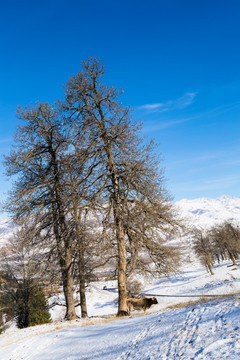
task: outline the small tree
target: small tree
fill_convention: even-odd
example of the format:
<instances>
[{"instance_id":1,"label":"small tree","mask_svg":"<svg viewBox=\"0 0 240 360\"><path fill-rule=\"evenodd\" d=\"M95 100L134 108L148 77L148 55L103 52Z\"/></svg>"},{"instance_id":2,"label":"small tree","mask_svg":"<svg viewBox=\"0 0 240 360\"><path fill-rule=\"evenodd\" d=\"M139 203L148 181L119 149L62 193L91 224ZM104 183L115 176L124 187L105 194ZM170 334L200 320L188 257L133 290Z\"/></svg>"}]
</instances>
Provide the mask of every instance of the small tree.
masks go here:
<instances>
[{"instance_id":1,"label":"small tree","mask_svg":"<svg viewBox=\"0 0 240 360\"><path fill-rule=\"evenodd\" d=\"M214 262L214 258L213 260L214 254L214 249L213 245L211 241L211 237L209 235L205 235L204 237L203 233L199 230L195 233L194 240L194 249L195 253L199 256L201 262L211 274L211 275L215 275L212 269Z\"/></svg>"},{"instance_id":2,"label":"small tree","mask_svg":"<svg viewBox=\"0 0 240 360\"><path fill-rule=\"evenodd\" d=\"M2 274L2 283L1 299L5 307L5 313L9 316L17 316L18 325L20 328L42 323L49 322L50 318L44 294L39 286L40 282L46 285L46 270L48 254L48 249L44 246L40 247L41 243L39 239L41 235L36 227L33 218L25 218L24 221L16 223L17 228L12 238L5 246L1 248L0 255Z\"/></svg>"},{"instance_id":3,"label":"small tree","mask_svg":"<svg viewBox=\"0 0 240 360\"><path fill-rule=\"evenodd\" d=\"M240 229L232 224L231 222L227 221L219 225L214 226L209 230L209 234L211 238L214 245L215 253L219 258L219 254L222 259L226 258L230 259L233 263L233 265L236 265L236 260L238 259L240 252Z\"/></svg>"},{"instance_id":4,"label":"small tree","mask_svg":"<svg viewBox=\"0 0 240 360\"><path fill-rule=\"evenodd\" d=\"M45 296L41 288L28 281L24 281L21 283L19 283L19 287L15 294L16 300L16 307L17 323L19 328L24 328L30 326L48 323L51 321L50 314L48 310L47 303Z\"/></svg>"}]
</instances>

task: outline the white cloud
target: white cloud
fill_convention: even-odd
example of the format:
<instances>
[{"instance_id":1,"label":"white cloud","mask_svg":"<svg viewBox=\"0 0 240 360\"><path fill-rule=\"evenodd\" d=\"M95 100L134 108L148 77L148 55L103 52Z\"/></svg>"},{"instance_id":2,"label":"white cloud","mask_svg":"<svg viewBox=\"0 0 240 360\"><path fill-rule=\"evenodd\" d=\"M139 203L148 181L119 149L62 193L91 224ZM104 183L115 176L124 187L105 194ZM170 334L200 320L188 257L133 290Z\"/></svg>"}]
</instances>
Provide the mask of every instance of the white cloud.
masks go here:
<instances>
[{"instance_id":1,"label":"white cloud","mask_svg":"<svg viewBox=\"0 0 240 360\"><path fill-rule=\"evenodd\" d=\"M137 109L139 110L143 110L149 112L164 112L179 109L183 109L191 105L192 104L197 93L195 92L189 92L178 98L174 100L167 101L164 103L160 103L146 104L138 107Z\"/></svg>"},{"instance_id":2,"label":"white cloud","mask_svg":"<svg viewBox=\"0 0 240 360\"><path fill-rule=\"evenodd\" d=\"M187 93L181 97L174 101L172 103L173 108L180 109L181 109L185 108L193 103L195 96L196 98L196 93L192 92L188 93Z\"/></svg>"},{"instance_id":3,"label":"white cloud","mask_svg":"<svg viewBox=\"0 0 240 360\"><path fill-rule=\"evenodd\" d=\"M155 103L153 104L146 104L138 107L138 109L143 110L149 111L153 111L160 110L163 106L163 104L161 103Z\"/></svg>"}]
</instances>

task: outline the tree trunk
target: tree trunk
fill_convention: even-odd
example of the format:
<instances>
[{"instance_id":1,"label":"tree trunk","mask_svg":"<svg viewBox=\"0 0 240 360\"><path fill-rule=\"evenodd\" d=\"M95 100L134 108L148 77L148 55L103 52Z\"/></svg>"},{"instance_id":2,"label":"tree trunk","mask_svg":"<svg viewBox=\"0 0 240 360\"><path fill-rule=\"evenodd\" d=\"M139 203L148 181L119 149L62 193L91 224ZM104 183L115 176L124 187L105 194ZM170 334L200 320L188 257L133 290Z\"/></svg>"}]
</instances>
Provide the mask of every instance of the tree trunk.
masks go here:
<instances>
[{"instance_id":1,"label":"tree trunk","mask_svg":"<svg viewBox=\"0 0 240 360\"><path fill-rule=\"evenodd\" d=\"M85 287L85 278L82 278L80 274L79 276L80 284L80 299L81 313L81 317L84 318L88 317L87 308L86 296Z\"/></svg>"},{"instance_id":2,"label":"tree trunk","mask_svg":"<svg viewBox=\"0 0 240 360\"><path fill-rule=\"evenodd\" d=\"M107 141L105 141L106 150L108 158L108 165L111 175L112 184L113 190L112 198L113 204L114 220L116 229L116 235L118 250L118 303L118 316L128 315L127 306L126 271L127 264L126 259L126 247L124 235L124 229L122 216L121 201L119 185L117 177L117 173L112 153L111 148L107 143Z\"/></svg>"},{"instance_id":3,"label":"tree trunk","mask_svg":"<svg viewBox=\"0 0 240 360\"><path fill-rule=\"evenodd\" d=\"M120 316L124 315L128 315L127 302L126 303L127 298L126 277L126 268L127 264L126 257L126 251L124 235L123 231L123 227L118 223L118 219L116 219L117 247L118 245L118 296L119 294L118 301L118 315Z\"/></svg>"},{"instance_id":4,"label":"tree trunk","mask_svg":"<svg viewBox=\"0 0 240 360\"><path fill-rule=\"evenodd\" d=\"M62 275L63 289L65 297L66 305L66 313L65 318L68 320L72 320L77 318L75 307L75 304L73 294L73 284L72 263L72 259L71 250L69 249L65 249L65 258L60 260L60 264Z\"/></svg>"},{"instance_id":5,"label":"tree trunk","mask_svg":"<svg viewBox=\"0 0 240 360\"><path fill-rule=\"evenodd\" d=\"M69 250L66 256L65 265L62 269L62 273L63 287L66 303L67 308L65 318L68 320L72 320L77 318L75 307L75 304L73 296L73 284L72 267L71 263L72 261L71 257L71 253Z\"/></svg>"},{"instance_id":6,"label":"tree trunk","mask_svg":"<svg viewBox=\"0 0 240 360\"><path fill-rule=\"evenodd\" d=\"M88 316L87 311L86 295L85 286L85 263L83 249L81 238L79 238L78 242L79 252L78 256L79 256L78 262L79 272L79 286L80 296L81 316L82 318L86 318Z\"/></svg>"},{"instance_id":7,"label":"tree trunk","mask_svg":"<svg viewBox=\"0 0 240 360\"><path fill-rule=\"evenodd\" d=\"M80 304L81 310L81 316L82 318L86 318L88 316L87 311L86 290L85 266L85 261L84 252L84 250L85 252L83 240L84 241L83 235L84 237L85 224L83 229L81 223L81 209L78 208L78 203L77 201L73 201L74 220L76 225L77 235L78 259L79 281ZM84 221L85 223L85 218Z\"/></svg>"},{"instance_id":8,"label":"tree trunk","mask_svg":"<svg viewBox=\"0 0 240 360\"><path fill-rule=\"evenodd\" d=\"M212 269L212 267L210 263L207 263L207 267L211 275L214 275L214 273Z\"/></svg>"},{"instance_id":9,"label":"tree trunk","mask_svg":"<svg viewBox=\"0 0 240 360\"><path fill-rule=\"evenodd\" d=\"M67 320L71 320L77 318L74 301L73 294L73 283L72 266L72 262L71 249L66 247L63 249L61 245L63 241L62 240L59 231L57 217L57 211L55 202L53 200L52 204L53 214L53 225L54 233L57 245L58 258L62 276L63 290L65 298L66 304L66 316L65 316Z\"/></svg>"},{"instance_id":10,"label":"tree trunk","mask_svg":"<svg viewBox=\"0 0 240 360\"><path fill-rule=\"evenodd\" d=\"M228 250L228 253L230 258L233 263L233 265L236 265L236 261L234 256L231 251Z\"/></svg>"},{"instance_id":11,"label":"tree trunk","mask_svg":"<svg viewBox=\"0 0 240 360\"><path fill-rule=\"evenodd\" d=\"M64 292L67 310L66 311L66 319L71 320L77 318L74 301L73 294L73 286L72 263L72 256L70 244L70 240L67 228L61 195L61 189L59 175L58 163L56 157L56 151L50 146L51 161L52 163L54 175L54 187L52 192L51 190L52 201L53 217L54 227L54 231L57 242L59 261L62 273L63 289Z\"/></svg>"}]
</instances>

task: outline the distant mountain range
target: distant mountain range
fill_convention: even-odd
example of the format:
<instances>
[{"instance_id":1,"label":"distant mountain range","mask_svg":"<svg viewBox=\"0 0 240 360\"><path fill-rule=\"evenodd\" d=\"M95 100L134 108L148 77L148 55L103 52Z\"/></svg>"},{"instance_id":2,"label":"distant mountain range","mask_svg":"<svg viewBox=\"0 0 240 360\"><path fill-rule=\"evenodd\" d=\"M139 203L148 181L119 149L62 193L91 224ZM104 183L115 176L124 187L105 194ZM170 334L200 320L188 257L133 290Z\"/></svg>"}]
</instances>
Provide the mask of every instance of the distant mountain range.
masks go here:
<instances>
[{"instance_id":1,"label":"distant mountain range","mask_svg":"<svg viewBox=\"0 0 240 360\"><path fill-rule=\"evenodd\" d=\"M230 220L240 224L240 197L233 197L224 195L220 197L215 199L209 198L200 198L191 200L187 199L183 199L175 203L181 217L185 218L188 224L197 227L204 229L212 226L217 223L220 223L226 220ZM0 246L6 243L12 236L14 230L14 226L10 219L2 219L0 222Z\"/></svg>"},{"instance_id":2,"label":"distant mountain range","mask_svg":"<svg viewBox=\"0 0 240 360\"><path fill-rule=\"evenodd\" d=\"M235 222L235 224L240 223L240 197L234 197L223 195L218 198L214 199L210 198L199 198L193 200L183 199L175 203L176 206L181 216L187 219L188 223L197 227L205 229L210 227L217 223L221 223L226 220Z\"/></svg>"}]
</instances>

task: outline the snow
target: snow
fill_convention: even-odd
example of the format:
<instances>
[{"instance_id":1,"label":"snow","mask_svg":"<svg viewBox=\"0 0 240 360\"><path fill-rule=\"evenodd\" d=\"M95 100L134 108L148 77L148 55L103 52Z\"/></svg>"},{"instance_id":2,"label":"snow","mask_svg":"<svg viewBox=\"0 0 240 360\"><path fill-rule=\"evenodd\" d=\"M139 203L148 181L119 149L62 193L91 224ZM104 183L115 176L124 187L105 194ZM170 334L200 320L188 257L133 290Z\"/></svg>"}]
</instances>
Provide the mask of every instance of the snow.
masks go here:
<instances>
[{"instance_id":1,"label":"snow","mask_svg":"<svg viewBox=\"0 0 240 360\"><path fill-rule=\"evenodd\" d=\"M190 224L194 224L194 226L202 228L208 228L218 223L228 220L240 221L240 198L224 195L216 199L202 198L191 200L183 199L175 203L175 204L178 209L181 216L187 219Z\"/></svg>"},{"instance_id":2,"label":"snow","mask_svg":"<svg viewBox=\"0 0 240 360\"><path fill-rule=\"evenodd\" d=\"M240 359L240 327L239 323L240 309L240 270L239 265L232 267L230 261L214 267L215 275L211 276L198 264L192 263L188 272L185 264L183 271L171 279L160 279L145 286L144 292L157 295L158 304L151 307L145 315L140 312L133 312L133 317L121 318L117 319L114 315L117 309L116 298L115 282L97 283L88 290L87 297L89 308L89 320L80 319L73 321L58 321L48 324L19 330L13 326L0 336L0 359L5 360L69 360L90 359L108 360L176 359ZM210 295L225 295L225 297L207 297ZM103 285L108 289L103 291ZM55 309L55 313L61 314Z\"/></svg>"},{"instance_id":3,"label":"snow","mask_svg":"<svg viewBox=\"0 0 240 360\"><path fill-rule=\"evenodd\" d=\"M134 311L132 317L117 318L113 315L117 313L117 285L115 281L101 282L93 282L87 290L87 298L89 318L72 321L61 321L64 314L64 307L56 306L51 309L53 323L19 330L12 324L0 337L0 360L81 360L85 359L108 360L176 360L205 359L209 360L218 359L240 359L240 263L233 267L230 262L224 262L214 267L214 275L210 275L196 260L189 247L180 272L170 278L142 279L144 295L157 297L159 303L151 307L145 314ZM181 210L185 214L200 227L206 228L217 222L232 218L236 221L240 221L240 199L223 196L218 199L183 200L177 203ZM62 294L50 300L60 303L64 301Z\"/></svg>"}]
</instances>

